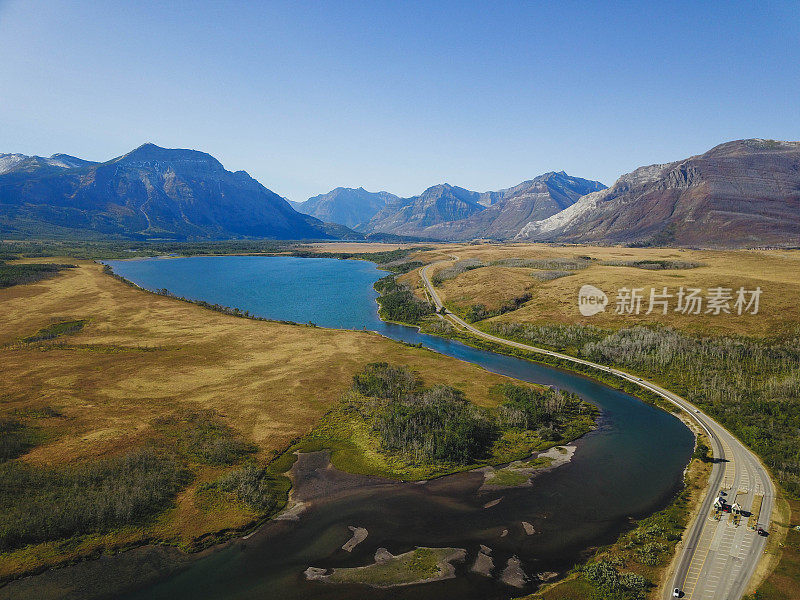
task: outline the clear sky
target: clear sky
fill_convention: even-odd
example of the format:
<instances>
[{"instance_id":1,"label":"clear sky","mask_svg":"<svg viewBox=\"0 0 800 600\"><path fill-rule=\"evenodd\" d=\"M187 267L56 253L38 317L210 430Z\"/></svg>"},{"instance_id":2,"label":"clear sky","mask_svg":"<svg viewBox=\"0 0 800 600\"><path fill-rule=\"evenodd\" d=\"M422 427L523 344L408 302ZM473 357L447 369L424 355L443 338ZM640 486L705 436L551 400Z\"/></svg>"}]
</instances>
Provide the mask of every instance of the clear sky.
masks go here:
<instances>
[{"instance_id":1,"label":"clear sky","mask_svg":"<svg viewBox=\"0 0 800 600\"><path fill-rule=\"evenodd\" d=\"M45 155L61 152L104 161L148 141L167 147L194 148L212 153L230 170L244 169L274 191L297 201L342 185L411 196L436 183L447 182L480 191L507 187L552 169L609 183L637 166L685 158L728 140L749 137L800 140L800 2L518 2L240 2L210 1L63 2L0 0L0 151Z\"/></svg>"}]
</instances>

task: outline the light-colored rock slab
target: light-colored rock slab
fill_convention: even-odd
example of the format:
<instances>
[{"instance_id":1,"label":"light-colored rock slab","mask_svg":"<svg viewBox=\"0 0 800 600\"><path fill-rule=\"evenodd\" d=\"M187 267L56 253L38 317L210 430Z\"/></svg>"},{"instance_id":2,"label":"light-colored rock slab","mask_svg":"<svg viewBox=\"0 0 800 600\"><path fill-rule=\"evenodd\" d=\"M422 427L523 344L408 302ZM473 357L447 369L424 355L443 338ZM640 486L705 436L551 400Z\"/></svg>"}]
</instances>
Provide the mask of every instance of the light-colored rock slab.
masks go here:
<instances>
[{"instance_id":1,"label":"light-colored rock slab","mask_svg":"<svg viewBox=\"0 0 800 600\"><path fill-rule=\"evenodd\" d=\"M477 555L475 560L471 568L471 571L487 577L491 577L491 572L494 568L494 561L488 553L481 551Z\"/></svg>"},{"instance_id":2,"label":"light-colored rock slab","mask_svg":"<svg viewBox=\"0 0 800 600\"><path fill-rule=\"evenodd\" d=\"M342 549L348 552L352 552L355 547L366 539L368 535L368 530L361 527L349 526L349 528L353 534L350 540L347 541L342 547Z\"/></svg>"},{"instance_id":3,"label":"light-colored rock slab","mask_svg":"<svg viewBox=\"0 0 800 600\"><path fill-rule=\"evenodd\" d=\"M535 530L532 524L528 522L523 521L522 524L526 534L530 536L534 534Z\"/></svg>"},{"instance_id":4,"label":"light-colored rock slab","mask_svg":"<svg viewBox=\"0 0 800 600\"><path fill-rule=\"evenodd\" d=\"M381 548L383 547L377 549L375 554L374 559L376 563L384 563L393 559L395 557L385 548Z\"/></svg>"},{"instance_id":5,"label":"light-colored rock slab","mask_svg":"<svg viewBox=\"0 0 800 600\"><path fill-rule=\"evenodd\" d=\"M324 581L327 576L327 569L314 567L308 567L304 572L306 579L312 581Z\"/></svg>"},{"instance_id":6,"label":"light-colored rock slab","mask_svg":"<svg viewBox=\"0 0 800 600\"><path fill-rule=\"evenodd\" d=\"M507 585L518 588L523 588L528 583L528 579L521 566L521 562L517 556L513 556L508 560L507 565L501 576L501 581Z\"/></svg>"},{"instance_id":7,"label":"light-colored rock slab","mask_svg":"<svg viewBox=\"0 0 800 600\"><path fill-rule=\"evenodd\" d=\"M300 515L308 508L304 502L298 501L289 506L280 513L274 517L274 520L298 521L300 519Z\"/></svg>"}]
</instances>

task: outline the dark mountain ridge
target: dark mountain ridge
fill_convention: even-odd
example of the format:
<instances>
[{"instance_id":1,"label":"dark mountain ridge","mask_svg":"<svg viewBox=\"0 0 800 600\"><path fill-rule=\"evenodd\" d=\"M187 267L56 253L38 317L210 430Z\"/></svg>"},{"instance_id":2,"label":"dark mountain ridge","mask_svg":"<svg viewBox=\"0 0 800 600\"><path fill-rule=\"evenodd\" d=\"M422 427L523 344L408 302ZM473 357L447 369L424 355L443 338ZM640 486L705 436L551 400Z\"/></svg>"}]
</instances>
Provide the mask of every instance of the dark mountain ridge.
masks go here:
<instances>
[{"instance_id":1,"label":"dark mountain ridge","mask_svg":"<svg viewBox=\"0 0 800 600\"><path fill-rule=\"evenodd\" d=\"M284 239L327 239L348 236L348 228L326 224L310 216L298 213L282 198L242 171L230 172L210 154L194 150L162 148L148 143L122 156L103 163L95 163L57 154L47 160L36 157L6 159L4 164L15 163L0 173L0 231L9 236L76 235L181 239L224 239L245 237Z\"/></svg>"}]
</instances>

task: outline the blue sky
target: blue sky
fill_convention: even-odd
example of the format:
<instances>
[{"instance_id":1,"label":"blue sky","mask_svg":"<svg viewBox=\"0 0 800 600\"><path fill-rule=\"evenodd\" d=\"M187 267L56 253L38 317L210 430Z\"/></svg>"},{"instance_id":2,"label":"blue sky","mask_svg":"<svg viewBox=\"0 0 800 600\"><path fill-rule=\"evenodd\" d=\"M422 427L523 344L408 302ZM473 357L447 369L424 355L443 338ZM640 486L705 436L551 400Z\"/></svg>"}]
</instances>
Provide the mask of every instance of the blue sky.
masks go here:
<instances>
[{"instance_id":1,"label":"blue sky","mask_svg":"<svg viewBox=\"0 0 800 600\"><path fill-rule=\"evenodd\" d=\"M506 187L553 169L608 183L639 165L681 159L728 140L749 137L800 140L800 2L433 2L46 2L0 0L0 151L47 155L60 151L95 160L107 160L149 140L163 146L201 149L217 156L229 170L245 169L275 192L297 201L340 185L386 191L411 196L436 183L446 182L481 191Z\"/></svg>"}]
</instances>

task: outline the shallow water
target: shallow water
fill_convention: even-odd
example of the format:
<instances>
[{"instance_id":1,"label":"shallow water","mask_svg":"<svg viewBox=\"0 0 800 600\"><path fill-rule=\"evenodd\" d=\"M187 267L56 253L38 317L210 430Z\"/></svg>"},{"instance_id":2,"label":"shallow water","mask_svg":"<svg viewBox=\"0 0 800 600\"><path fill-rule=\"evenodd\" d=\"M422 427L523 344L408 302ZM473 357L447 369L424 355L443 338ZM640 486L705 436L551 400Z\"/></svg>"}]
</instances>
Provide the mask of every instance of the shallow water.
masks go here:
<instances>
[{"instance_id":1,"label":"shallow water","mask_svg":"<svg viewBox=\"0 0 800 600\"><path fill-rule=\"evenodd\" d=\"M631 517L641 517L663 507L676 492L693 446L692 435L675 416L644 404L634 398L581 375L469 347L457 342L421 334L412 328L380 322L371 283L386 274L368 262L280 257L206 257L109 262L117 273L149 289L165 288L178 295L239 308L264 317L316 323L322 326L374 330L392 338L423 345L437 351L525 381L558 386L596 404L603 411L599 428L575 443L579 447L571 463L536 477L532 486L478 494L482 476L477 473L460 474L425 483L348 487L316 499L298 522L271 522L246 541L237 541L123 597L133 599L261 599L372 598L376 599L509 598L534 589L515 590L489 578L467 572L481 543L492 548L497 576L513 554L520 557L526 573L567 570L591 547L612 541L628 526ZM367 565L378 546L397 554L417 546L446 546L467 548L467 562L458 566L456 579L388 590L305 581L302 572L309 565L324 567ZM350 538L349 524L368 528L369 536L350 555L339 548ZM307 472L307 477L354 477L333 472L321 463ZM528 537L520 522L531 522L537 533ZM500 504L483 510L484 503L502 496ZM104 562L103 569L114 569L112 560ZM91 597L89 584L81 597Z\"/></svg>"}]
</instances>

